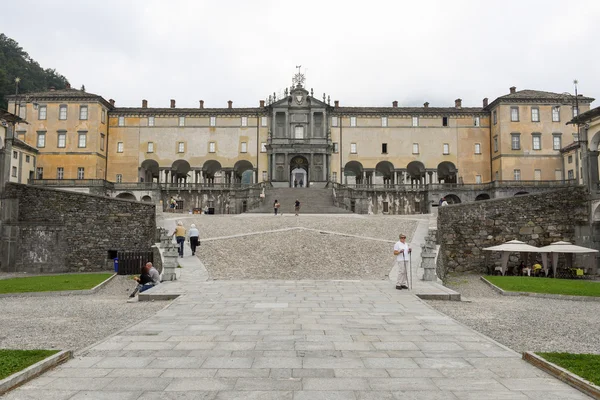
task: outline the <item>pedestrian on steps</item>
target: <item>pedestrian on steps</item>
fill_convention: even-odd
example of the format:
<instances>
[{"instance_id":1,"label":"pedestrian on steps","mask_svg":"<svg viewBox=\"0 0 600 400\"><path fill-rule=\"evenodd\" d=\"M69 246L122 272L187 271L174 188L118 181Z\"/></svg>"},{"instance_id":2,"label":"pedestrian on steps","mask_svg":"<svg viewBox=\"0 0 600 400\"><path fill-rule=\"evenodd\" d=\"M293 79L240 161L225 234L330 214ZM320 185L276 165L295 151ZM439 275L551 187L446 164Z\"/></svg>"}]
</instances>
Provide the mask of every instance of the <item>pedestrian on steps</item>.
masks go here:
<instances>
[{"instance_id":1,"label":"pedestrian on steps","mask_svg":"<svg viewBox=\"0 0 600 400\"><path fill-rule=\"evenodd\" d=\"M189 229L190 246L192 251L192 255L194 256L196 251L197 246L200 244L199 237L199 231L196 226L195 224L191 224L190 231Z\"/></svg>"},{"instance_id":2,"label":"pedestrian on steps","mask_svg":"<svg viewBox=\"0 0 600 400\"><path fill-rule=\"evenodd\" d=\"M176 237L177 245L178 243L179 253L179 257L183 259L184 250L184 246L186 233L186 229L183 227L183 223L182 221L178 221L175 229L172 235Z\"/></svg>"},{"instance_id":3,"label":"pedestrian on steps","mask_svg":"<svg viewBox=\"0 0 600 400\"><path fill-rule=\"evenodd\" d=\"M395 265L398 270L398 276L397 278L396 289L400 290L405 289L409 289L408 285L407 268L407 263L410 262L410 256L412 249L406 243L406 235L400 233L399 238L400 239L394 246L394 251L393 253L396 257Z\"/></svg>"},{"instance_id":4,"label":"pedestrian on steps","mask_svg":"<svg viewBox=\"0 0 600 400\"><path fill-rule=\"evenodd\" d=\"M274 202L273 206L274 210L274 215L276 216L278 215L278 211L280 207L280 204L277 199Z\"/></svg>"},{"instance_id":5,"label":"pedestrian on steps","mask_svg":"<svg viewBox=\"0 0 600 400\"><path fill-rule=\"evenodd\" d=\"M298 199L296 199L295 204L295 215L297 216L299 215L300 207L300 203Z\"/></svg>"}]
</instances>

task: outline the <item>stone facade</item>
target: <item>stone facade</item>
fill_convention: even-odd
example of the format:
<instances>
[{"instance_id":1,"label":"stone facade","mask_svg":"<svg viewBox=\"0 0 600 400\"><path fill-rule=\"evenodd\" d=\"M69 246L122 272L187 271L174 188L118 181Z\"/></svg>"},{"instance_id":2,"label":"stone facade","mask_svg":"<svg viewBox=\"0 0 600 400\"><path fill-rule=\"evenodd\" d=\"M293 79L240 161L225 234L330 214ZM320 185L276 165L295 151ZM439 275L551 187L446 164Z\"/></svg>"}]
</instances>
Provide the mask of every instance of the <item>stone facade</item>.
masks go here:
<instances>
[{"instance_id":1,"label":"stone facade","mask_svg":"<svg viewBox=\"0 0 600 400\"><path fill-rule=\"evenodd\" d=\"M121 250L149 250L154 243L156 234L155 205L94 195L37 187L12 183L8 183L5 188L0 218L2 222L2 234L0 238L0 270L7 272L57 272L100 271L112 268L112 261L109 256L110 252Z\"/></svg>"},{"instance_id":2,"label":"stone facade","mask_svg":"<svg viewBox=\"0 0 600 400\"><path fill-rule=\"evenodd\" d=\"M584 188L578 187L537 194L527 195L440 207L438 211L438 242L441 246L437 266L447 272L486 271L486 252L481 249L516 239L537 247L544 246L556 241L563 240L579 244L580 230L588 226L588 198ZM490 253L490 264L499 261L499 253Z\"/></svg>"}]
</instances>

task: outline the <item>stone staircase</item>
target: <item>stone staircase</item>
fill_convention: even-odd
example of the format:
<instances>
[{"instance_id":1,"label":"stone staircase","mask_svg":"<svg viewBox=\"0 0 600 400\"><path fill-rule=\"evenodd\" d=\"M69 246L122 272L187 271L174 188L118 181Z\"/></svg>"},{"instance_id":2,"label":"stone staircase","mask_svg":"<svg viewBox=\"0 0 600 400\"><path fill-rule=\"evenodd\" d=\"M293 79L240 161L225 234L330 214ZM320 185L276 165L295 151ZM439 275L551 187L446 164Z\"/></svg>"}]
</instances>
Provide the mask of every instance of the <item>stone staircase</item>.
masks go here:
<instances>
[{"instance_id":1,"label":"stone staircase","mask_svg":"<svg viewBox=\"0 0 600 400\"><path fill-rule=\"evenodd\" d=\"M294 205L297 198L301 204L300 214L349 214L351 212L341 208L334 206L332 189L315 188L270 188L266 190L264 203L260 207L247 211L250 213L273 213L273 202L277 199L281 205L279 211L280 213L289 214L294 214Z\"/></svg>"}]
</instances>

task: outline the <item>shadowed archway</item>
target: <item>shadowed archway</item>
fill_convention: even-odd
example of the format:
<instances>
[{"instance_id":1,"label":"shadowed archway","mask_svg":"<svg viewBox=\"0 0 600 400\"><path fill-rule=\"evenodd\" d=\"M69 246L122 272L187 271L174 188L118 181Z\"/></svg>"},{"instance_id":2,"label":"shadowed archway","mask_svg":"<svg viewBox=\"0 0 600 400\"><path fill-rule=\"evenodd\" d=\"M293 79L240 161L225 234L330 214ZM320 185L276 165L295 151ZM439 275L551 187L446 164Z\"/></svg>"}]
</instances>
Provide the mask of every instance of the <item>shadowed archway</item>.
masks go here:
<instances>
[{"instance_id":1,"label":"shadowed archway","mask_svg":"<svg viewBox=\"0 0 600 400\"><path fill-rule=\"evenodd\" d=\"M490 197L487 193L483 193L476 196L475 201L487 200L491 198Z\"/></svg>"},{"instance_id":2,"label":"shadowed archway","mask_svg":"<svg viewBox=\"0 0 600 400\"><path fill-rule=\"evenodd\" d=\"M154 180L159 181L159 165L157 161L149 159L143 161L139 170L139 178L140 182L154 182Z\"/></svg>"},{"instance_id":3,"label":"shadowed archway","mask_svg":"<svg viewBox=\"0 0 600 400\"><path fill-rule=\"evenodd\" d=\"M438 182L451 183L457 183L457 168L453 163L448 161L443 161L445 162L440 163L437 168Z\"/></svg>"},{"instance_id":4,"label":"shadowed archway","mask_svg":"<svg viewBox=\"0 0 600 400\"><path fill-rule=\"evenodd\" d=\"M132 193L126 192L122 192L117 195L116 198L121 199L137 201L137 198Z\"/></svg>"},{"instance_id":5,"label":"shadowed archway","mask_svg":"<svg viewBox=\"0 0 600 400\"><path fill-rule=\"evenodd\" d=\"M359 184L363 184L363 173L364 169L362 164L357 161L349 161L344 167L344 179L346 184L353 184L351 183Z\"/></svg>"},{"instance_id":6,"label":"shadowed archway","mask_svg":"<svg viewBox=\"0 0 600 400\"><path fill-rule=\"evenodd\" d=\"M376 174L383 177L383 185L394 185L394 170L395 170L394 166L391 162L387 161L380 161L376 166Z\"/></svg>"}]
</instances>

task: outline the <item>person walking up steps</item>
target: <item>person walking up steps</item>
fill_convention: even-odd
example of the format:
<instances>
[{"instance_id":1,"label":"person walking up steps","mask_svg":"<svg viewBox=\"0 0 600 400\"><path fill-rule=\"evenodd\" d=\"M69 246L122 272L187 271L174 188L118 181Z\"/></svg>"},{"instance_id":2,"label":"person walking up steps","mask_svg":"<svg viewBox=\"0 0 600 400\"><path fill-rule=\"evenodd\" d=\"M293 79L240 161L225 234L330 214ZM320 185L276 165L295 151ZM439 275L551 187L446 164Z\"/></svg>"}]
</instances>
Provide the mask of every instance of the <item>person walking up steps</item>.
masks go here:
<instances>
[{"instance_id":1,"label":"person walking up steps","mask_svg":"<svg viewBox=\"0 0 600 400\"><path fill-rule=\"evenodd\" d=\"M176 228L171 236L175 236L179 249L179 257L183 259L184 250L184 246L186 233L186 229L183 226L183 225L182 221L178 221L177 224Z\"/></svg>"},{"instance_id":2,"label":"person walking up steps","mask_svg":"<svg viewBox=\"0 0 600 400\"><path fill-rule=\"evenodd\" d=\"M189 229L190 246L192 251L192 255L194 256L196 251L197 246L200 244L199 237L199 230L197 229L195 224L191 224L190 231Z\"/></svg>"},{"instance_id":3,"label":"person walking up steps","mask_svg":"<svg viewBox=\"0 0 600 400\"><path fill-rule=\"evenodd\" d=\"M400 290L405 289L409 289L408 285L407 270L407 264L409 261L409 254L413 251L406 243L406 237L404 234L400 234L399 239L400 239L394 246L394 255L396 256L396 260L395 264L398 269L398 274L396 286L396 289Z\"/></svg>"},{"instance_id":4,"label":"person walking up steps","mask_svg":"<svg viewBox=\"0 0 600 400\"><path fill-rule=\"evenodd\" d=\"M300 203L298 199L296 199L295 204L295 216L298 216L299 215L300 207Z\"/></svg>"}]
</instances>

